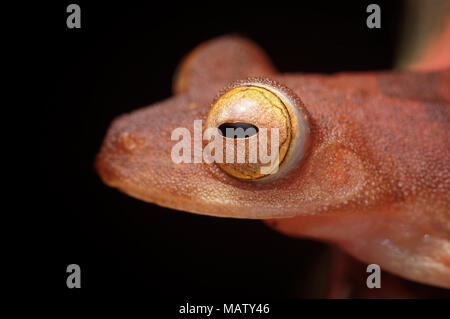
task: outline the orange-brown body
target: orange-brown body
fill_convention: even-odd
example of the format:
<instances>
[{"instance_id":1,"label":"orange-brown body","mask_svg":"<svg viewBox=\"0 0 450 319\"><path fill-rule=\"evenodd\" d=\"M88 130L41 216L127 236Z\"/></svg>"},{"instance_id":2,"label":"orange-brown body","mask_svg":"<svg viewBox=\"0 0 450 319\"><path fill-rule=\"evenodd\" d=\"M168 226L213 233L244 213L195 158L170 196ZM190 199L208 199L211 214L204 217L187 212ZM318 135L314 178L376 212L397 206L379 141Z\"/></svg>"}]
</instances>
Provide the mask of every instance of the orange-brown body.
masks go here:
<instances>
[{"instance_id":1,"label":"orange-brown body","mask_svg":"<svg viewBox=\"0 0 450 319\"><path fill-rule=\"evenodd\" d=\"M406 278L450 289L450 117L450 70L418 73L410 72L383 72L345 73L330 75L304 74L279 74L262 51L250 41L241 38L223 37L202 45L191 53L182 64L174 85L175 95L167 100L119 117L111 126L96 161L97 170L105 183L139 199L180 210L214 216L265 219L268 224L285 233L332 242L363 262L380 264L381 268ZM205 121L212 102L218 92L232 81L252 76L263 76L281 83L291 89L303 102L309 114L311 129L311 143L305 159L284 177L265 183L256 183L239 180L228 175L215 164L197 163L173 163L170 156L172 146L171 131L180 126L193 130L193 121L199 119Z\"/></svg>"}]
</instances>

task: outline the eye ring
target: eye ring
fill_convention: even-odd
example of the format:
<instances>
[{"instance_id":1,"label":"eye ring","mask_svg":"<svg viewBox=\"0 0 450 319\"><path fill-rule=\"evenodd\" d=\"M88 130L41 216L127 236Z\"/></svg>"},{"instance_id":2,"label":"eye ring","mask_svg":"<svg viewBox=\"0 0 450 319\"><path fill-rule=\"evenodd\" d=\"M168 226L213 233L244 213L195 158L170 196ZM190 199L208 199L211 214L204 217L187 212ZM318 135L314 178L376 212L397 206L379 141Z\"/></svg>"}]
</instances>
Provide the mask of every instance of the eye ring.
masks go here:
<instances>
[{"instance_id":1,"label":"eye ring","mask_svg":"<svg viewBox=\"0 0 450 319\"><path fill-rule=\"evenodd\" d=\"M281 142L277 144L279 148L277 152L278 159L264 165L260 162L261 146L258 147L258 162L252 164L248 162L249 157L245 157L245 162L232 163L216 161L219 167L229 175L242 180L253 181L266 181L281 177L294 167L298 165L305 156L310 144L310 125L308 113L303 103L297 95L285 86L275 81L265 78L250 78L234 82L220 92L213 101L206 123L206 128L217 128L227 126L238 126L237 123L243 123L259 128L257 134L253 136L244 136L247 142L257 138L264 145L268 140L267 149L274 147L273 134L268 132L272 139L264 139L261 130L267 128L270 132L274 129L278 129ZM227 135L220 134L229 147L231 142ZM251 151L250 146L246 144L246 151ZM235 156L239 155L238 149ZM240 139L234 139L233 143ZM265 173L261 172L265 167Z\"/></svg>"}]
</instances>

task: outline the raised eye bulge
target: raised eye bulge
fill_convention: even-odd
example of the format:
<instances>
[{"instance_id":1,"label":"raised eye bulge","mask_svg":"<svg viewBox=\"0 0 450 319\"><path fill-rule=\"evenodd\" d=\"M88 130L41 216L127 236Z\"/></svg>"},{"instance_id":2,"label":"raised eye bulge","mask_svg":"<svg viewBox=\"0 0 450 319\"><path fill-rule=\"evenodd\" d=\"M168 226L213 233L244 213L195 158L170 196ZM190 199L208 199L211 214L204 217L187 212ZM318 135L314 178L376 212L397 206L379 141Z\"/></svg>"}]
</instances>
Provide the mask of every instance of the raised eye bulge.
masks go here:
<instances>
[{"instance_id":1,"label":"raised eye bulge","mask_svg":"<svg viewBox=\"0 0 450 319\"><path fill-rule=\"evenodd\" d=\"M233 177L245 180L264 180L281 175L291 168L303 158L309 143L309 123L305 108L299 98L290 90L274 82L263 79L250 79L246 81L241 81L233 84L216 98L211 107L206 124L207 128L216 128L222 141L224 156L226 160L217 162L220 168Z\"/></svg>"}]
</instances>

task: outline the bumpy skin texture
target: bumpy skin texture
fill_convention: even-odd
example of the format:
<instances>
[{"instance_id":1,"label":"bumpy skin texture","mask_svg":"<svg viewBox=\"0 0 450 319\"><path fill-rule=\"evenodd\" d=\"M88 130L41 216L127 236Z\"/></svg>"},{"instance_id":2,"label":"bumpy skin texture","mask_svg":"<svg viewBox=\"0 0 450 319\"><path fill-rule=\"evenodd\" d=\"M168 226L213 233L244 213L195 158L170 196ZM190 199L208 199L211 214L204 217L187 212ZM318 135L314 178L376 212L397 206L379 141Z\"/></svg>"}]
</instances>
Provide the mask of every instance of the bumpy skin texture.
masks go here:
<instances>
[{"instance_id":1,"label":"bumpy skin texture","mask_svg":"<svg viewBox=\"0 0 450 319\"><path fill-rule=\"evenodd\" d=\"M176 95L166 100L119 117L112 123L96 161L96 169L105 183L139 199L180 210L214 216L265 219L268 224L285 233L333 242L362 262L380 264L382 269L419 282L450 288L450 135L449 130L450 70L429 73L395 72L346 73L331 75L299 74L278 74L264 53L248 40L232 37L223 37L200 46L183 62L174 86ZM194 163L173 164L170 154L175 141L170 140L172 130L178 127L188 127L193 137L193 121L199 119L205 121L212 102L217 93L230 82L252 76L265 76L290 88L303 102L310 116L311 139L307 157L284 177L265 183L240 181L224 173L216 164Z\"/></svg>"}]
</instances>

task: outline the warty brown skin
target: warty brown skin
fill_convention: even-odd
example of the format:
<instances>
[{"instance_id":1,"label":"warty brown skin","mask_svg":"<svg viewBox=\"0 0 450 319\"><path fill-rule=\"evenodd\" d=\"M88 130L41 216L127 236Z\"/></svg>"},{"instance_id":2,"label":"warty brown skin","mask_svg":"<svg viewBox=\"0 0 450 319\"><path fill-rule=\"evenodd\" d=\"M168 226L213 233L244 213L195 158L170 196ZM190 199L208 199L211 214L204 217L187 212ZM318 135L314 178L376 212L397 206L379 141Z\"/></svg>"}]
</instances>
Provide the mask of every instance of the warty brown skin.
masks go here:
<instances>
[{"instance_id":1,"label":"warty brown skin","mask_svg":"<svg viewBox=\"0 0 450 319\"><path fill-rule=\"evenodd\" d=\"M141 200L188 212L225 217L262 219L277 230L296 236L308 237L334 243L353 256L366 263L378 263L382 269L412 280L450 289L450 135L449 130L450 70L425 73L391 72L342 73L331 75L303 74L278 74L264 53L252 42L238 37L223 37L203 44L187 57L180 67L174 86L175 95L169 99L118 117L111 125L96 160L97 170L104 183ZM311 142L306 158L284 177L265 183L258 183L238 180L226 174L216 164L196 163L175 164L171 159L171 149L176 142L171 140L171 132L178 127L189 128L193 137L193 121L201 119L205 122L211 104L218 92L233 81L253 76L266 77L290 88L303 102L310 116Z\"/></svg>"}]
</instances>

